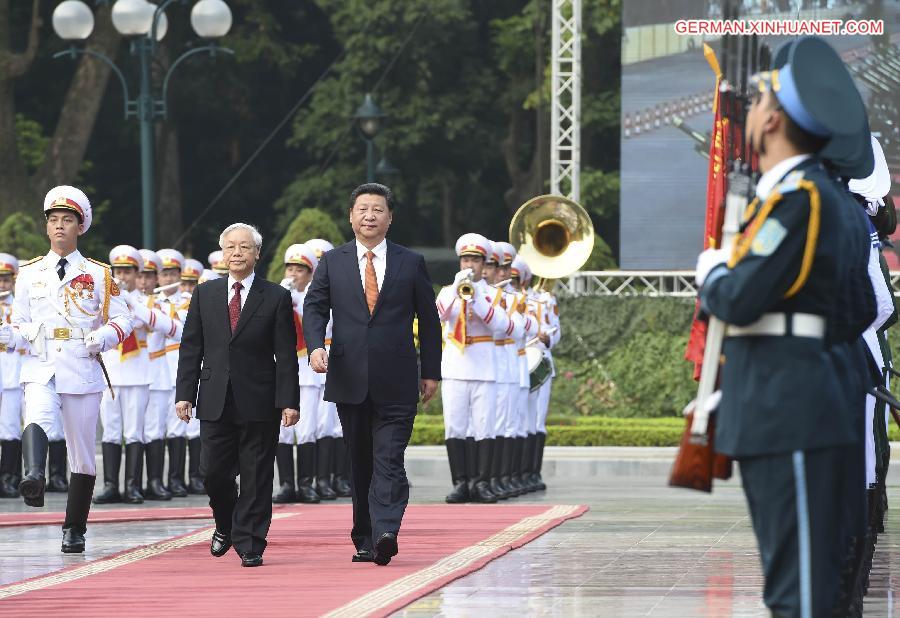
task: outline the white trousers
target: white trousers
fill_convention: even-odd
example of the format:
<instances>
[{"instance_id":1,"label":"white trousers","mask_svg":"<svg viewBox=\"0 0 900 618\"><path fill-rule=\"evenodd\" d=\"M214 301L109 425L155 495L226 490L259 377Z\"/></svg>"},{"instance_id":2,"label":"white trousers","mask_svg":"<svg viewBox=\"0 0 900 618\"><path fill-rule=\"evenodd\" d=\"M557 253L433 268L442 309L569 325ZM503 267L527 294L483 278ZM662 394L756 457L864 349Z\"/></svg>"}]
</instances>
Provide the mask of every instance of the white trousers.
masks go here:
<instances>
[{"instance_id":1,"label":"white trousers","mask_svg":"<svg viewBox=\"0 0 900 618\"><path fill-rule=\"evenodd\" d=\"M177 415L175 409L175 392L173 388L171 391L167 391L168 397L166 416L166 438L187 437L188 424L181 420Z\"/></svg>"},{"instance_id":2,"label":"white trousers","mask_svg":"<svg viewBox=\"0 0 900 618\"><path fill-rule=\"evenodd\" d=\"M538 415L538 406L540 389L528 392L527 402L528 416L526 424L526 434L537 433Z\"/></svg>"},{"instance_id":3,"label":"white trousers","mask_svg":"<svg viewBox=\"0 0 900 618\"><path fill-rule=\"evenodd\" d=\"M194 439L198 439L200 436L200 421L195 417L197 416L192 416L190 420L187 424L186 432L186 436L189 440Z\"/></svg>"},{"instance_id":4,"label":"white trousers","mask_svg":"<svg viewBox=\"0 0 900 618\"><path fill-rule=\"evenodd\" d=\"M318 410L317 426L316 431L316 438L330 437L339 438L343 436L342 429L338 415L336 404L332 402L328 402L320 399ZM321 392L324 393L324 388Z\"/></svg>"},{"instance_id":5,"label":"white trousers","mask_svg":"<svg viewBox=\"0 0 900 618\"><path fill-rule=\"evenodd\" d=\"M470 435L478 441L494 437L496 397L496 383L492 381L446 379L442 381L441 390L446 439L464 439Z\"/></svg>"},{"instance_id":6,"label":"white trousers","mask_svg":"<svg viewBox=\"0 0 900 618\"><path fill-rule=\"evenodd\" d=\"M538 391L536 425L536 433L546 433L546 421L548 414L553 378L549 378L541 387Z\"/></svg>"},{"instance_id":7,"label":"white trousers","mask_svg":"<svg viewBox=\"0 0 900 618\"><path fill-rule=\"evenodd\" d=\"M51 433L61 417L66 442L70 472L96 476L95 447L97 421L99 416L102 393L76 394L58 394L55 389L55 377L46 384L26 383L24 388L25 416L24 423L26 427L33 423L39 425L52 441Z\"/></svg>"},{"instance_id":8,"label":"white trousers","mask_svg":"<svg viewBox=\"0 0 900 618\"><path fill-rule=\"evenodd\" d=\"M318 422L319 407L321 390L321 386L300 385L300 419L297 424L290 427L281 426L279 436L279 443L291 445L315 442L316 438L316 429Z\"/></svg>"},{"instance_id":9,"label":"white trousers","mask_svg":"<svg viewBox=\"0 0 900 618\"><path fill-rule=\"evenodd\" d=\"M0 440L20 440L22 433L22 419L23 415L22 402L22 387L3 389L0 398Z\"/></svg>"},{"instance_id":10,"label":"white trousers","mask_svg":"<svg viewBox=\"0 0 900 618\"><path fill-rule=\"evenodd\" d=\"M102 441L115 444L122 444L123 438L126 444L144 442L145 415L147 411L149 398L149 385L122 385L114 387L116 398L112 398L108 389L103 392L100 407L100 416L103 429Z\"/></svg>"},{"instance_id":11,"label":"white trousers","mask_svg":"<svg viewBox=\"0 0 900 618\"><path fill-rule=\"evenodd\" d=\"M165 439L169 408L170 395L174 395L174 391L164 390L149 390L148 404L144 418L144 426L143 435L145 444L157 440Z\"/></svg>"},{"instance_id":12,"label":"white trousers","mask_svg":"<svg viewBox=\"0 0 900 618\"><path fill-rule=\"evenodd\" d=\"M515 403L516 409L516 420L514 437L522 438L527 437L530 416L529 412L530 408L529 403L529 388L520 386L517 390L517 394Z\"/></svg>"}]
</instances>

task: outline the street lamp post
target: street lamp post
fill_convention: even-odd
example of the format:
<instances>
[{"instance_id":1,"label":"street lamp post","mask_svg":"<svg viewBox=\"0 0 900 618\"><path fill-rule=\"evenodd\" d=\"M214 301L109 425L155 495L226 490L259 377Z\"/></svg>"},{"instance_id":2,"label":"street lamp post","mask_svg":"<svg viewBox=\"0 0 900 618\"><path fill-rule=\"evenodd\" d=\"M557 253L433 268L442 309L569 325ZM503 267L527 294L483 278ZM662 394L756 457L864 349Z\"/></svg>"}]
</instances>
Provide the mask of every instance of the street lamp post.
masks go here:
<instances>
[{"instance_id":1,"label":"street lamp post","mask_svg":"<svg viewBox=\"0 0 900 618\"><path fill-rule=\"evenodd\" d=\"M65 0L58 5L53 14L53 28L60 38L74 44L69 49L54 54L54 58L66 56L74 58L80 55L93 56L105 62L117 76L123 91L125 119L136 117L140 124L142 198L142 235L143 247L155 248L154 161L154 145L153 124L155 119L167 117L168 85L173 72L182 61L196 54L206 52L213 57L219 52L234 54L232 50L218 46L214 41L228 33L232 23L231 11L223 0L199 0L191 10L191 25L196 34L207 41L205 45L193 48L180 55L171 65L163 80L160 96L154 94L151 73L151 60L168 28L165 9L175 2L187 3L187 0L165 0L158 5L142 0L116 0L112 10L113 25L120 34L130 38L130 52L138 58L140 74L138 97L132 100L123 72L109 57L90 49L75 47L74 42L86 40L93 30L94 17L89 7L81 0Z\"/></svg>"},{"instance_id":2,"label":"street lamp post","mask_svg":"<svg viewBox=\"0 0 900 618\"><path fill-rule=\"evenodd\" d=\"M376 105L370 94L366 94L364 101L357 109L354 117L357 122L357 127L362 138L366 143L367 182L371 183L375 181L376 166L375 162L374 143L374 139L380 128L380 122L384 115L380 108Z\"/></svg>"}]
</instances>

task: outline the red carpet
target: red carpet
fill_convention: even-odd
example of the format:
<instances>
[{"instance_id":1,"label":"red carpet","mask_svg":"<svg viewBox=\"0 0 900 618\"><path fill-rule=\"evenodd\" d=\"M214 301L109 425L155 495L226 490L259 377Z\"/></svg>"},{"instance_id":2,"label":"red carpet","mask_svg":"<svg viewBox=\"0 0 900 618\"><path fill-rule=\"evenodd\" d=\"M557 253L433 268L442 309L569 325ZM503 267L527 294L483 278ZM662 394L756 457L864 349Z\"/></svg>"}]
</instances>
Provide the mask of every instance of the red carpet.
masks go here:
<instances>
[{"instance_id":1,"label":"red carpet","mask_svg":"<svg viewBox=\"0 0 900 618\"><path fill-rule=\"evenodd\" d=\"M541 505L413 505L408 508L400 538L400 554L386 567L350 562L353 549L349 539L350 507L346 505L304 507L295 504L276 511L262 568L243 569L234 551L217 560L207 553L211 528L199 528L197 532L76 566L45 576L0 587L0 616L97 616L126 614L130 618L173 616L209 617L238 616L384 616L525 544L568 519L580 516L588 507ZM99 512L106 517L122 516L122 510ZM189 517L201 509L174 509ZM167 519L168 509L152 509Z\"/></svg>"}]
</instances>

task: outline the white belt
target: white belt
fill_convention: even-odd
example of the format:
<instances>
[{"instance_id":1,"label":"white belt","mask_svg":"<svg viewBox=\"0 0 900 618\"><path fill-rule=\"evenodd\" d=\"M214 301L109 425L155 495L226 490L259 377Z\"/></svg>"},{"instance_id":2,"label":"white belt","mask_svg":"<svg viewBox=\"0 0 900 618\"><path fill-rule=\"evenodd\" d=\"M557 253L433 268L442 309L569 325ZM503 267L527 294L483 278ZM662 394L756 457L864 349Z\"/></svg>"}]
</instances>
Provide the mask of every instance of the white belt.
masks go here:
<instances>
[{"instance_id":1,"label":"white belt","mask_svg":"<svg viewBox=\"0 0 900 618\"><path fill-rule=\"evenodd\" d=\"M805 337L822 339L825 335L826 327L826 321L824 317L815 314L797 313L767 313L754 323L746 326L738 326L728 325L725 336L732 337L761 336L786 336Z\"/></svg>"},{"instance_id":2,"label":"white belt","mask_svg":"<svg viewBox=\"0 0 900 618\"><path fill-rule=\"evenodd\" d=\"M49 340L57 340L84 339L91 331L87 329L83 329L78 327L64 327L56 328L44 327L44 337Z\"/></svg>"}]
</instances>

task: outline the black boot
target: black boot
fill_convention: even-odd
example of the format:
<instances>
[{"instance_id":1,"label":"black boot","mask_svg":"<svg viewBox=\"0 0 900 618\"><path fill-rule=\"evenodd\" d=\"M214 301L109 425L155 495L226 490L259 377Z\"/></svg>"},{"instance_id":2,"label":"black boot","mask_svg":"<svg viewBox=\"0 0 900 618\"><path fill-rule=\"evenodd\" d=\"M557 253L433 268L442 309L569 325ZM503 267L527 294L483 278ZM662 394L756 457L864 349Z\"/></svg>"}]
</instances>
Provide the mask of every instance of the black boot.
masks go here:
<instances>
[{"instance_id":1,"label":"black boot","mask_svg":"<svg viewBox=\"0 0 900 618\"><path fill-rule=\"evenodd\" d=\"M36 424L30 424L24 429L22 441L24 475L19 487L19 491L23 498L26 505L34 507L43 507L46 482L44 473L48 450L48 439L42 428Z\"/></svg>"},{"instance_id":2,"label":"black boot","mask_svg":"<svg viewBox=\"0 0 900 618\"><path fill-rule=\"evenodd\" d=\"M297 501L303 503L319 503L320 499L318 494L313 486L316 478L315 470L316 460L316 442L308 442L297 446Z\"/></svg>"},{"instance_id":3,"label":"black boot","mask_svg":"<svg viewBox=\"0 0 900 618\"><path fill-rule=\"evenodd\" d=\"M125 445L125 477L123 499L124 502L132 504L140 504L145 500L141 491L142 475L141 463L143 459L143 444L139 442L132 442Z\"/></svg>"},{"instance_id":4,"label":"black boot","mask_svg":"<svg viewBox=\"0 0 900 618\"><path fill-rule=\"evenodd\" d=\"M347 498L352 497L352 491L348 476L349 460L344 438L335 438L334 447L334 455L333 466L334 472L333 489L339 498Z\"/></svg>"},{"instance_id":5,"label":"black boot","mask_svg":"<svg viewBox=\"0 0 900 618\"><path fill-rule=\"evenodd\" d=\"M164 454L165 448L163 440L154 440L145 445L145 450L147 465L147 485L144 494L145 500L157 500L166 501L171 500L172 495L164 486L162 482L163 469L164 465Z\"/></svg>"},{"instance_id":6,"label":"black boot","mask_svg":"<svg viewBox=\"0 0 900 618\"><path fill-rule=\"evenodd\" d=\"M204 483L204 479L200 471L201 443L200 438L193 438L188 441L189 461L188 475L189 475L187 490L189 494L196 495L202 495L206 494Z\"/></svg>"},{"instance_id":7,"label":"black boot","mask_svg":"<svg viewBox=\"0 0 900 618\"><path fill-rule=\"evenodd\" d=\"M510 498L520 495L520 491L514 488L511 481L512 461L516 438L512 437L503 439L503 444L502 451L495 453L495 458L499 457L501 466L501 483L507 491Z\"/></svg>"},{"instance_id":8,"label":"black boot","mask_svg":"<svg viewBox=\"0 0 900 618\"><path fill-rule=\"evenodd\" d=\"M18 440L5 440L0 442L0 498L17 498L19 495L16 479L18 468L18 462L21 457L21 442Z\"/></svg>"},{"instance_id":9,"label":"black boot","mask_svg":"<svg viewBox=\"0 0 900 618\"><path fill-rule=\"evenodd\" d=\"M536 439L532 472L532 477L537 490L541 491L546 490L547 486L543 480L541 474L542 465L544 450L546 442L546 433L542 432L538 432L536 435Z\"/></svg>"},{"instance_id":10,"label":"black boot","mask_svg":"<svg viewBox=\"0 0 900 618\"><path fill-rule=\"evenodd\" d=\"M469 480L470 501L480 503L496 503L498 499L491 491L489 485L489 481L491 470L493 444L492 440L487 439L475 442L476 475Z\"/></svg>"},{"instance_id":11,"label":"black boot","mask_svg":"<svg viewBox=\"0 0 900 618\"><path fill-rule=\"evenodd\" d=\"M492 460L491 478L489 485L492 492L496 495L499 500L504 500L512 497L512 493L504 484L502 480L503 474L503 454L506 443L505 437L497 437L494 441L494 450Z\"/></svg>"},{"instance_id":12,"label":"black boot","mask_svg":"<svg viewBox=\"0 0 900 618\"><path fill-rule=\"evenodd\" d=\"M185 474L185 466L187 446L187 439L184 437L176 437L167 439L168 446L169 462L168 489L173 497L187 497L188 491L184 482Z\"/></svg>"},{"instance_id":13,"label":"black boot","mask_svg":"<svg viewBox=\"0 0 900 618\"><path fill-rule=\"evenodd\" d=\"M74 472L71 476L71 485L67 502L65 520L63 526L63 533L61 551L65 553L83 553L85 549L85 540L86 526L96 477Z\"/></svg>"},{"instance_id":14,"label":"black boot","mask_svg":"<svg viewBox=\"0 0 900 618\"><path fill-rule=\"evenodd\" d=\"M445 441L453 486L453 490L446 496L445 501L451 504L465 503L469 501L468 481L468 477L466 469L466 441L461 439L451 438Z\"/></svg>"},{"instance_id":15,"label":"black boot","mask_svg":"<svg viewBox=\"0 0 900 618\"><path fill-rule=\"evenodd\" d=\"M49 476L46 491L64 493L68 491L67 470L67 452L65 440L49 441Z\"/></svg>"},{"instance_id":16,"label":"black boot","mask_svg":"<svg viewBox=\"0 0 900 618\"><path fill-rule=\"evenodd\" d=\"M536 443L535 434L529 432L523 443L522 458L520 466L521 474L521 479L524 491L528 493L536 491L537 487L534 483L532 476L534 459L534 452Z\"/></svg>"},{"instance_id":17,"label":"black boot","mask_svg":"<svg viewBox=\"0 0 900 618\"><path fill-rule=\"evenodd\" d=\"M333 460L333 447L335 439L332 437L323 437L316 442L316 451L317 455L316 470L316 491L321 500L335 500L337 495L332 488L331 483L331 476L332 472L331 467Z\"/></svg>"},{"instance_id":18,"label":"black boot","mask_svg":"<svg viewBox=\"0 0 900 618\"><path fill-rule=\"evenodd\" d=\"M293 445L279 443L276 452L276 461L278 469L280 481L280 490L272 496L272 502L278 504L291 503L296 501L296 494L294 484L294 472L293 449Z\"/></svg>"},{"instance_id":19,"label":"black boot","mask_svg":"<svg viewBox=\"0 0 900 618\"><path fill-rule=\"evenodd\" d=\"M114 443L102 442L101 446L103 462L104 478L104 486L102 491L96 496L93 499L94 504L103 504L118 503L122 501L122 497L119 491L118 484L122 454L122 445Z\"/></svg>"},{"instance_id":20,"label":"black boot","mask_svg":"<svg viewBox=\"0 0 900 618\"><path fill-rule=\"evenodd\" d=\"M510 475L510 481L507 486L518 496L522 495L526 492L522 477L522 455L524 448L525 438L520 437L512 438L512 447L510 457L511 462Z\"/></svg>"}]
</instances>

